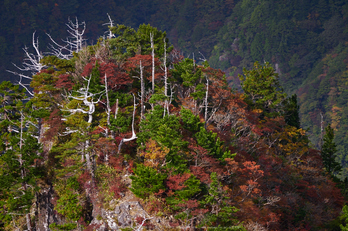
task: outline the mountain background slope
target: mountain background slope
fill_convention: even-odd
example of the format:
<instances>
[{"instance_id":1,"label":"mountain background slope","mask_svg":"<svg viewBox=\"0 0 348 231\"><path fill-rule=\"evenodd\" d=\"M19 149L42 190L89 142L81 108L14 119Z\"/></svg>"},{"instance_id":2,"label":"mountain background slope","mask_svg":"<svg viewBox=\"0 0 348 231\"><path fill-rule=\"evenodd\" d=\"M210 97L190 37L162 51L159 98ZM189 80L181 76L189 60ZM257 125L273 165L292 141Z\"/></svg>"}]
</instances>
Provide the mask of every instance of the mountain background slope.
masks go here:
<instances>
[{"instance_id":1,"label":"mountain background slope","mask_svg":"<svg viewBox=\"0 0 348 231\"><path fill-rule=\"evenodd\" d=\"M348 182L335 177L340 168L334 159L337 148L344 153L344 120L346 79L345 2L321 1L313 3L299 2L245 1L145 1L115 2L50 1L44 4L37 1L17 2L4 1L4 20L15 20L16 26L2 25L6 30L2 37L9 44L15 41L17 51L23 57L20 40L30 48L33 30L39 36L40 48L44 55L40 62L46 67L34 71L30 84L31 94L7 81L0 83L0 230L29 229L74 230L111 230L157 229L172 230L211 227L228 230L339 230L347 223L348 209L346 202ZM65 23L67 17L87 22L86 45L64 57L47 55L47 32L58 42L67 36ZM118 25L110 30L117 36L106 39L106 12L117 22L132 26ZM299 121L298 110L302 113L302 126L310 129L312 144ZM336 40L325 40L334 34L327 27L341 32ZM312 146L320 146L320 136L324 137L323 152ZM332 141L334 136L329 124L335 129L337 146ZM301 103L299 110L297 98L290 95L297 92ZM326 133L321 135L318 126L326 127ZM172 43L183 52L172 50ZM227 78L222 71L210 66L222 68L227 73ZM325 26L327 22L334 22L332 27ZM344 163L344 154L337 159ZM164 33L151 25L168 32Z\"/></svg>"},{"instance_id":2,"label":"mountain background slope","mask_svg":"<svg viewBox=\"0 0 348 231\"><path fill-rule=\"evenodd\" d=\"M217 0L211 1L179 0L145 1L124 1L108 0L98 1L62 0L42 2L37 0L19 1L2 0L0 3L3 7L0 16L0 80L10 80L16 83L17 77L5 71L15 69L12 63L20 65L23 58L22 47L31 46L33 31L39 37L40 49L45 52L49 43L46 32L58 41L68 36L65 24L68 18L76 18L87 23L86 44L94 44L107 28L101 25L107 22L107 12L116 23L134 27L144 23L149 24L167 32L170 41L187 56L207 59L212 67L219 68L225 71L231 86L239 89L239 76L244 68L251 68L254 61L269 61L280 74L282 87L290 95L296 93L299 98L301 123L303 127L309 130L310 138L315 147L319 147L323 128L330 123L335 129L339 160L344 166L348 165L347 151L348 147L348 91L347 80L348 4L344 0L286 1ZM343 175L347 175L346 169Z\"/></svg>"}]
</instances>

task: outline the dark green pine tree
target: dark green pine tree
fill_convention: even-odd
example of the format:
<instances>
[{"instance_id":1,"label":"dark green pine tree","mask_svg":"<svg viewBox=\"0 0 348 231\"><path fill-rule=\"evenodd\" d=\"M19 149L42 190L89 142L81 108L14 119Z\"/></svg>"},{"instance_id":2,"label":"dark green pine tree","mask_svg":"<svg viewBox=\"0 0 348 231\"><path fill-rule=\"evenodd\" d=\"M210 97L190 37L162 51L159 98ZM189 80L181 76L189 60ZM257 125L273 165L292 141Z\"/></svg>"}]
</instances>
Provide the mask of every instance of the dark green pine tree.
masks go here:
<instances>
[{"instance_id":1,"label":"dark green pine tree","mask_svg":"<svg viewBox=\"0 0 348 231\"><path fill-rule=\"evenodd\" d=\"M253 70L243 70L243 75L238 75L241 81L241 85L243 90L247 97L246 100L250 106L254 109L261 109L266 116L271 117L275 117L279 115L281 110L280 106L286 98L286 94L284 93L282 88L279 82L279 77L273 68L268 62L262 65L255 61Z\"/></svg>"},{"instance_id":2,"label":"dark green pine tree","mask_svg":"<svg viewBox=\"0 0 348 231\"><path fill-rule=\"evenodd\" d=\"M245 230L240 226L230 226L238 222L234 217L234 215L238 210L236 207L229 204L229 197L226 196L226 192L222 189L222 185L218 180L216 171L210 174L211 182L208 192L201 204L206 207L210 209L210 213L207 213L204 219L202 224L209 225L216 224L214 225L228 226L232 229L229 230Z\"/></svg>"},{"instance_id":3,"label":"dark green pine tree","mask_svg":"<svg viewBox=\"0 0 348 231\"><path fill-rule=\"evenodd\" d=\"M321 154L323 161L324 166L327 172L333 175L337 174L341 169L342 168L340 164L334 159L336 159L336 155L335 154L337 151L336 145L334 141L334 131L330 124L325 128L325 134L323 140L323 144L321 148Z\"/></svg>"},{"instance_id":4,"label":"dark green pine tree","mask_svg":"<svg viewBox=\"0 0 348 231\"><path fill-rule=\"evenodd\" d=\"M284 101L284 108L283 110L285 122L289 125L297 128L298 130L300 127L299 108L299 106L297 102L297 95L295 94L288 98Z\"/></svg>"},{"instance_id":5,"label":"dark green pine tree","mask_svg":"<svg viewBox=\"0 0 348 231\"><path fill-rule=\"evenodd\" d=\"M143 164L138 164L136 169L134 169L134 176L129 176L132 180L132 186L130 189L135 195L141 198L145 198L152 194L158 192L160 189L165 190L164 181L167 177L166 174L158 173L157 170L152 168L148 166L144 166Z\"/></svg>"},{"instance_id":6,"label":"dark green pine tree","mask_svg":"<svg viewBox=\"0 0 348 231\"><path fill-rule=\"evenodd\" d=\"M29 113L24 106L22 101L25 97L24 91L19 89L15 84L5 81L0 84L0 143L2 144L0 147L0 230L2 225L9 225L20 216L25 216L26 225L15 224L22 229L32 230L30 209L33 203L35 193L39 189L37 185L37 179L42 176L42 169L37 165L37 161L41 157L37 155L40 150L40 145L37 139L33 137L33 132L38 132L33 129L29 120Z\"/></svg>"},{"instance_id":7,"label":"dark green pine tree","mask_svg":"<svg viewBox=\"0 0 348 231\"><path fill-rule=\"evenodd\" d=\"M94 66L90 75L89 86L89 92L98 95L95 97L99 97L99 94L104 90L104 86L102 85L100 76L99 65L98 61L96 61L95 68ZM88 85L88 81L87 82L86 80L85 85Z\"/></svg>"}]
</instances>

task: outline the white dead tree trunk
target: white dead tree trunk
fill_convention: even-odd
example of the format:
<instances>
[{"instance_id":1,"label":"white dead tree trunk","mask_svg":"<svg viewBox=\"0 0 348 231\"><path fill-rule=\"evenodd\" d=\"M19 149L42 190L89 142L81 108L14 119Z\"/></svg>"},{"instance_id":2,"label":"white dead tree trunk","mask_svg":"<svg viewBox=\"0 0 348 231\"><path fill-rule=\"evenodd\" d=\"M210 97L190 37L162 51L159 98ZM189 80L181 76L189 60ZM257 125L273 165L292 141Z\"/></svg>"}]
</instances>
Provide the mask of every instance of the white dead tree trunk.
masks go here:
<instances>
[{"instance_id":1,"label":"white dead tree trunk","mask_svg":"<svg viewBox=\"0 0 348 231\"><path fill-rule=\"evenodd\" d=\"M152 94L156 93L155 92L155 59L154 44L153 33L150 33L151 50L152 64Z\"/></svg>"},{"instance_id":2,"label":"white dead tree trunk","mask_svg":"<svg viewBox=\"0 0 348 231\"><path fill-rule=\"evenodd\" d=\"M205 122L204 126L205 124L205 129L207 128L208 116L208 101L209 85L209 80L206 76L206 82L207 80L206 87L205 102Z\"/></svg>"},{"instance_id":3,"label":"white dead tree trunk","mask_svg":"<svg viewBox=\"0 0 348 231\"><path fill-rule=\"evenodd\" d=\"M35 39L35 33L37 32L34 32L32 38L32 47L34 48L35 52L36 53L30 53L28 49L28 47L24 47L23 50L25 54L24 58L24 62L22 64L23 67L18 67L17 65L13 64L14 66L20 70L20 71L25 72L29 71L32 74L30 75L34 75L41 71L44 67L44 65L40 63L40 61L43 57L43 56L39 50L39 45L38 38Z\"/></svg>"},{"instance_id":4,"label":"white dead tree trunk","mask_svg":"<svg viewBox=\"0 0 348 231\"><path fill-rule=\"evenodd\" d=\"M66 24L68 28L67 32L70 34L70 37L66 38L66 40L62 40L65 44L66 45L61 45L56 42L49 34L47 34L51 41L54 45L50 44L49 48L52 52L47 53L50 55L53 55L59 58L64 59L71 59L73 56L73 52L74 52L78 53L82 48L83 47L83 43L85 40L83 37L86 28L86 24L85 22L79 23L77 17L75 22L74 22L69 19L68 18L68 23Z\"/></svg>"},{"instance_id":5,"label":"white dead tree trunk","mask_svg":"<svg viewBox=\"0 0 348 231\"><path fill-rule=\"evenodd\" d=\"M107 119L107 126L108 126L106 130L106 137L108 137L108 131L111 126L110 119L111 111L109 97L108 92L109 94L107 81L107 77L106 72L104 77L105 85L105 89L106 99L106 103Z\"/></svg>"},{"instance_id":6,"label":"white dead tree trunk","mask_svg":"<svg viewBox=\"0 0 348 231\"><path fill-rule=\"evenodd\" d=\"M116 105L114 119L117 119L118 109L119 111L118 103L119 105L119 99L116 99Z\"/></svg>"},{"instance_id":7,"label":"white dead tree trunk","mask_svg":"<svg viewBox=\"0 0 348 231\"><path fill-rule=\"evenodd\" d=\"M30 85L27 83L22 82L26 79L30 81L32 80L32 76L35 75L41 71L45 66L42 64L40 62L43 57L43 56L39 50L39 45L38 38L35 39L35 33L37 32L34 32L32 38L32 46L36 52L30 54L28 46L23 48L25 54L24 57L24 62L22 63L22 67L20 67L15 64L13 64L21 73L13 71L8 70L6 71L15 75L19 76L19 79L18 84L23 87L27 91L29 95L34 96L33 92L30 91L28 87ZM25 72L29 72L29 74L24 74L22 73L27 73Z\"/></svg>"},{"instance_id":8,"label":"white dead tree trunk","mask_svg":"<svg viewBox=\"0 0 348 231\"><path fill-rule=\"evenodd\" d=\"M42 60L43 56L39 49L39 43L38 38L39 37L35 38L35 33L37 32L34 32L32 36L32 46L34 49L34 53L30 52L28 47L24 47L23 49L24 53L24 60L22 64L22 67L20 67L15 64L12 64L22 73L6 70L9 72L20 77L19 78L18 84L26 90L28 94L32 97L34 97L34 94L29 88L30 83L27 83L33 80L32 76L33 76L39 73L42 69L46 67L46 66L39 62ZM37 138L39 142L41 142L42 128L43 130L42 124L42 120L41 118L36 121L37 125L32 123L32 125L39 129L39 133L38 131L39 136Z\"/></svg>"},{"instance_id":9,"label":"white dead tree trunk","mask_svg":"<svg viewBox=\"0 0 348 231\"><path fill-rule=\"evenodd\" d=\"M71 42L68 38L66 41L66 43L70 45L71 49L75 50L76 53L80 51L82 49L83 45L83 41L84 41L83 37L86 27L85 21L80 24L79 23L77 18L76 17L76 21L74 24L69 18L69 22L66 24L69 29L70 30L67 30L70 35L71 35L72 40ZM83 28L80 32L79 27L79 26L83 26Z\"/></svg>"},{"instance_id":10,"label":"white dead tree trunk","mask_svg":"<svg viewBox=\"0 0 348 231\"><path fill-rule=\"evenodd\" d=\"M144 230L142 228L147 220L149 220L153 219L153 217L147 218L144 217L142 223L138 225L140 226L134 231L139 231Z\"/></svg>"},{"instance_id":11,"label":"white dead tree trunk","mask_svg":"<svg viewBox=\"0 0 348 231\"><path fill-rule=\"evenodd\" d=\"M142 63L140 59L139 66L140 71L140 75L139 77L135 76L132 77L140 79L141 84L140 99L140 104L141 108L140 113L141 120L145 118L144 116L145 112L145 106L144 104L146 91L145 93L145 83L143 74L144 66L143 68Z\"/></svg>"},{"instance_id":12,"label":"white dead tree trunk","mask_svg":"<svg viewBox=\"0 0 348 231\"><path fill-rule=\"evenodd\" d=\"M109 28L109 30L104 33L108 33L108 34L107 38L109 39L114 37L116 36L112 33L111 28L114 27L114 22L111 18L109 14L107 12L107 14L109 21L108 23L104 23L103 25L107 25Z\"/></svg>"},{"instance_id":13,"label":"white dead tree trunk","mask_svg":"<svg viewBox=\"0 0 348 231\"><path fill-rule=\"evenodd\" d=\"M132 136L129 138L123 138L120 143L118 149L118 153L120 153L123 143L131 141L136 139L137 137L135 131L134 125L135 119L135 112L137 104L136 103L135 95L133 93L133 101L134 99L133 109L132 126Z\"/></svg>"},{"instance_id":14,"label":"white dead tree trunk","mask_svg":"<svg viewBox=\"0 0 348 231\"><path fill-rule=\"evenodd\" d=\"M67 98L76 99L74 100L82 101L84 104L88 109L77 108L75 109L63 109L73 114L74 114L78 112L89 115L88 116L88 123L91 124L93 120L93 114L95 111L95 105L99 103L101 98L101 96L104 91L97 93L93 93L89 92L90 82L92 77L90 75L89 79L84 78L87 82L87 86L83 87L76 91L81 95L79 96L73 96L70 92ZM99 97L95 102L93 98L98 95L99 95Z\"/></svg>"},{"instance_id":15,"label":"white dead tree trunk","mask_svg":"<svg viewBox=\"0 0 348 231\"><path fill-rule=\"evenodd\" d=\"M22 151L22 148L24 144L23 140L24 124L24 116L21 110L20 112L21 118L20 125L20 129L19 133L20 137L19 142L19 152L18 159L20 167L21 176L22 180L26 177L26 173L24 168L23 170L24 159L23 161ZM27 229L30 231L32 230L31 224L30 213L26 213L26 217ZM22 186L23 190L26 191L27 189L27 183L23 181Z\"/></svg>"},{"instance_id":16,"label":"white dead tree trunk","mask_svg":"<svg viewBox=\"0 0 348 231\"><path fill-rule=\"evenodd\" d=\"M163 60L164 66L164 92L166 99L165 98L164 113L164 117L166 113L166 108L169 116L169 109L168 96L168 78L167 61L167 57L166 42L164 37L164 62Z\"/></svg>"},{"instance_id":17,"label":"white dead tree trunk","mask_svg":"<svg viewBox=\"0 0 348 231\"><path fill-rule=\"evenodd\" d=\"M93 115L95 111L95 105L99 103L101 99L101 97L104 92L105 91L102 91L98 93L92 93L89 91L90 83L92 77L90 76L88 79L84 78L87 82L86 86L76 91L76 92L80 94L79 96L74 96L70 93L67 97L68 99L72 99L80 101L84 102L82 103L88 108L77 108L69 109L71 108L64 109L62 110L70 112L71 114L80 113L87 114L88 116L88 124L89 124L87 128L88 129L93 120ZM90 154L89 146L90 148L89 140L86 140L84 145L84 149L83 154L85 155L86 159L87 168L93 179L94 177L93 161ZM76 130L70 130L69 128L62 134L67 135L76 132L80 132L82 131ZM98 95L100 96L98 98L95 102L94 98ZM82 157L82 162L83 160L83 155ZM82 134L85 135L87 134Z\"/></svg>"}]
</instances>

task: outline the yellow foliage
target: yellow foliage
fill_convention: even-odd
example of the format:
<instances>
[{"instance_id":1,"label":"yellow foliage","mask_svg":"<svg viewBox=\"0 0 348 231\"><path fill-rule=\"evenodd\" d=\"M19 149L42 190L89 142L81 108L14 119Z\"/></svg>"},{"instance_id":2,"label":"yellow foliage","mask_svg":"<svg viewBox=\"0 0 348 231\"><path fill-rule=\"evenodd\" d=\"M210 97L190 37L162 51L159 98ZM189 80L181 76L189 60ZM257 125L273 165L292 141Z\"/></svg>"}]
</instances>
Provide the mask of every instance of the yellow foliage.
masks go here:
<instances>
[{"instance_id":1,"label":"yellow foliage","mask_svg":"<svg viewBox=\"0 0 348 231\"><path fill-rule=\"evenodd\" d=\"M263 110L261 109L255 109L251 112L257 113L258 114L263 112Z\"/></svg>"},{"instance_id":2,"label":"yellow foliage","mask_svg":"<svg viewBox=\"0 0 348 231\"><path fill-rule=\"evenodd\" d=\"M297 163L298 162L300 157L307 153L309 148L308 145L307 139L305 137L306 131L302 129L303 128L298 129L295 127L291 126L287 127L282 131L274 135L279 138L278 139L277 145L281 152L282 153L286 156L292 160L295 159Z\"/></svg>"},{"instance_id":3,"label":"yellow foliage","mask_svg":"<svg viewBox=\"0 0 348 231\"><path fill-rule=\"evenodd\" d=\"M331 114L331 127L335 130L337 130L339 126L341 120L342 108L339 107L335 105L333 105L331 111L333 111L329 114Z\"/></svg>"},{"instance_id":4,"label":"yellow foliage","mask_svg":"<svg viewBox=\"0 0 348 231\"><path fill-rule=\"evenodd\" d=\"M166 155L168 154L170 150L169 148L160 146L157 142L151 139L146 143L146 148L145 152L141 153L141 156L144 156L145 160L145 163L143 163L147 166L156 167L160 164L163 164L165 160Z\"/></svg>"}]
</instances>

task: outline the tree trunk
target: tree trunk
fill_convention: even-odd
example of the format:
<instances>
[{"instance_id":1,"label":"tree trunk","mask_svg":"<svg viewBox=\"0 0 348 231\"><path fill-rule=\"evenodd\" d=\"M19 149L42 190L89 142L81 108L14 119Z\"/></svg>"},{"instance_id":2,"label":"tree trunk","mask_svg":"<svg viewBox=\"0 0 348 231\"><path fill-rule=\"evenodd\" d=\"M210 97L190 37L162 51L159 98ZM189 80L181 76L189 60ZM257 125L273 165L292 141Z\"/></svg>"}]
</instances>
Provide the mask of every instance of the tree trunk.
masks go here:
<instances>
[{"instance_id":1,"label":"tree trunk","mask_svg":"<svg viewBox=\"0 0 348 231\"><path fill-rule=\"evenodd\" d=\"M206 91L205 102L205 129L207 129L208 111L208 97L209 85L209 81L207 77Z\"/></svg>"},{"instance_id":2,"label":"tree trunk","mask_svg":"<svg viewBox=\"0 0 348 231\"><path fill-rule=\"evenodd\" d=\"M167 97L168 97L168 85L167 80L168 82L167 77L168 79L167 74L167 69L166 62L167 58L166 49L166 42L164 37L164 62L163 60L164 66L164 92L166 99L165 98L164 113L164 117L166 113L166 108L169 116L169 105Z\"/></svg>"},{"instance_id":3,"label":"tree trunk","mask_svg":"<svg viewBox=\"0 0 348 231\"><path fill-rule=\"evenodd\" d=\"M145 84L143 76L143 68L141 60L140 61L140 72L141 88L141 100L140 104L141 108L141 120L144 119L145 110L144 106L145 90Z\"/></svg>"}]
</instances>

